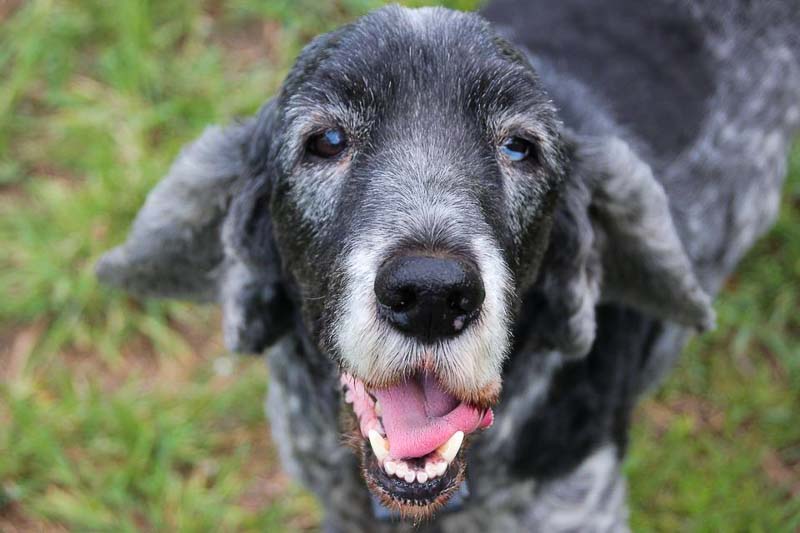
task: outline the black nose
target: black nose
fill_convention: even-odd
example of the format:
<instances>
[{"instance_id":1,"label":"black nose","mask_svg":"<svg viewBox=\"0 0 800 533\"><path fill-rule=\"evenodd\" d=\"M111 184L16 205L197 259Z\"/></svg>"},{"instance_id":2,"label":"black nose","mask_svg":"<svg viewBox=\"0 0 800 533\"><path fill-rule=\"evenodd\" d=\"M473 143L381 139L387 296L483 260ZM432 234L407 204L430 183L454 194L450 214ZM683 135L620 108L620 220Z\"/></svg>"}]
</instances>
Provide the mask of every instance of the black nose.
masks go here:
<instances>
[{"instance_id":1,"label":"black nose","mask_svg":"<svg viewBox=\"0 0 800 533\"><path fill-rule=\"evenodd\" d=\"M484 299L484 287L476 267L465 261L456 259L418 255L396 256L386 262L378 271L374 288L379 305L381 315L400 331L426 342L432 342L440 338L457 335L476 317Z\"/></svg>"}]
</instances>

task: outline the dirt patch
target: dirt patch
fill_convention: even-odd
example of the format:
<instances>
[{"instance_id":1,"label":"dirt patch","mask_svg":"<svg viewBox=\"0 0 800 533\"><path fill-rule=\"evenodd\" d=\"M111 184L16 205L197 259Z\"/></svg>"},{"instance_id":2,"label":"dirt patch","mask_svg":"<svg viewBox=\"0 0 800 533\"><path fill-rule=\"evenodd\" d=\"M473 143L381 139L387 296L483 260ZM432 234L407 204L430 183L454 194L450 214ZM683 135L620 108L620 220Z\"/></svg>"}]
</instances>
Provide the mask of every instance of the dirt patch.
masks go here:
<instances>
[{"instance_id":1,"label":"dirt patch","mask_svg":"<svg viewBox=\"0 0 800 533\"><path fill-rule=\"evenodd\" d=\"M272 447L267 424L258 431L249 431L246 440L252 446L250 457L244 470L250 473L252 482L242 495L238 503L243 508L250 511L256 511L265 507L272 502L278 501L285 497L286 492L290 485L290 478L280 470L276 450Z\"/></svg>"},{"instance_id":2,"label":"dirt patch","mask_svg":"<svg viewBox=\"0 0 800 533\"><path fill-rule=\"evenodd\" d=\"M5 208L5 206L17 206L19 201L28 199L28 194L25 188L21 183L15 182L16 183L0 184L0 201L1 199L0 208Z\"/></svg>"},{"instance_id":3,"label":"dirt patch","mask_svg":"<svg viewBox=\"0 0 800 533\"><path fill-rule=\"evenodd\" d=\"M282 65L285 61L287 40L283 27L277 22L260 20L229 27L220 25L215 33L214 42L223 49L228 63L234 72L247 72L260 63L265 62L271 65Z\"/></svg>"},{"instance_id":4,"label":"dirt patch","mask_svg":"<svg viewBox=\"0 0 800 533\"><path fill-rule=\"evenodd\" d=\"M764 456L761 462L761 466L767 477L772 483L787 491L793 499L800 498L800 462L791 463L784 460L778 452L774 450L770 450Z\"/></svg>"},{"instance_id":5,"label":"dirt patch","mask_svg":"<svg viewBox=\"0 0 800 533\"><path fill-rule=\"evenodd\" d=\"M22 4L22 0L0 0L0 22L4 21L11 17Z\"/></svg>"},{"instance_id":6,"label":"dirt patch","mask_svg":"<svg viewBox=\"0 0 800 533\"><path fill-rule=\"evenodd\" d=\"M14 152L13 145L11 149L16 158L13 174L18 175L8 183L0 183L0 198L2 202L0 208L8 207L12 208L19 207L21 202L25 202L25 205L35 204L35 199L31 195L25 183L34 180L40 180L55 183L66 191L75 191L82 181L78 176L56 166L38 161L26 162L18 150Z\"/></svg>"},{"instance_id":7,"label":"dirt patch","mask_svg":"<svg viewBox=\"0 0 800 533\"><path fill-rule=\"evenodd\" d=\"M53 524L39 519L35 519L27 515L21 505L15 503L11 503L4 506L0 505L0 531L7 533L26 533L30 532L53 533L59 533L69 531L65 527Z\"/></svg>"},{"instance_id":8,"label":"dirt patch","mask_svg":"<svg viewBox=\"0 0 800 533\"><path fill-rule=\"evenodd\" d=\"M676 420L680 417L687 418L691 421L693 434L705 430L709 430L715 433L720 433L724 430L725 418L725 412L708 400L701 397L686 394L664 401L649 401L643 404L636 414L636 420L648 423L656 432L660 436L666 433Z\"/></svg>"},{"instance_id":9,"label":"dirt patch","mask_svg":"<svg viewBox=\"0 0 800 533\"><path fill-rule=\"evenodd\" d=\"M30 325L11 328L0 332L0 383L12 383L21 379L30 357L45 329L45 323L41 320Z\"/></svg>"}]
</instances>

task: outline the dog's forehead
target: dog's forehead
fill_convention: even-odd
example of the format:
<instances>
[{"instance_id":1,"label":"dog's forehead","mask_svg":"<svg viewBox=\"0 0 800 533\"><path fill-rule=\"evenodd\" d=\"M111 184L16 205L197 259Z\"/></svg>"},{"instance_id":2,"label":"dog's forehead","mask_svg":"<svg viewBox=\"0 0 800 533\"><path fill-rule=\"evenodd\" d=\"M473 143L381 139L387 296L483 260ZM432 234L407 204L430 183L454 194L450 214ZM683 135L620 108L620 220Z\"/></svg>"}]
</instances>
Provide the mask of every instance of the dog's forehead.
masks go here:
<instances>
[{"instance_id":1,"label":"dog's forehead","mask_svg":"<svg viewBox=\"0 0 800 533\"><path fill-rule=\"evenodd\" d=\"M322 105L360 111L376 109L411 110L421 107L434 114L449 115L468 109L484 115L495 111L535 113L538 105L546 101L531 67L491 30L487 22L477 15L438 8L409 9L391 5L373 12L352 24L324 37L302 55L290 77L286 93L293 95L293 105Z\"/></svg>"}]
</instances>

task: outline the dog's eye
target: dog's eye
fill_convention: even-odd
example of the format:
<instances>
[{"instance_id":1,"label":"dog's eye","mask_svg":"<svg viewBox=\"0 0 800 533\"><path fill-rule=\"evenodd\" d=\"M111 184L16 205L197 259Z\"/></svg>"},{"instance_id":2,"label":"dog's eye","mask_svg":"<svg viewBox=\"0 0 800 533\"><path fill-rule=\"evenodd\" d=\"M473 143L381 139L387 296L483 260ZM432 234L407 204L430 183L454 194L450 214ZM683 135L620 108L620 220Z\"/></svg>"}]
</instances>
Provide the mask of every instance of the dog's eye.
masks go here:
<instances>
[{"instance_id":1,"label":"dog's eye","mask_svg":"<svg viewBox=\"0 0 800 533\"><path fill-rule=\"evenodd\" d=\"M531 143L526 140L519 137L510 137L503 142L500 149L510 160L516 162L524 160L530 156L533 151Z\"/></svg>"},{"instance_id":2,"label":"dog's eye","mask_svg":"<svg viewBox=\"0 0 800 533\"><path fill-rule=\"evenodd\" d=\"M339 128L331 128L313 136L309 139L308 146L308 150L314 155L324 158L331 158L336 156L342 152L347 146L347 141L344 132Z\"/></svg>"}]
</instances>

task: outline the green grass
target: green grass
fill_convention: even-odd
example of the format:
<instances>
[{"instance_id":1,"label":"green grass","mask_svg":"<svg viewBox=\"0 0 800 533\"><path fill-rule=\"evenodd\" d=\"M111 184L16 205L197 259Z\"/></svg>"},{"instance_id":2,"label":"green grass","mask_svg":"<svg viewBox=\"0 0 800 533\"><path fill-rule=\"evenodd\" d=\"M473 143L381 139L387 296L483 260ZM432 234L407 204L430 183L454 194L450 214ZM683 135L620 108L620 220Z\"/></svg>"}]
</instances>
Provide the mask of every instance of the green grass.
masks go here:
<instances>
[{"instance_id":1,"label":"green grass","mask_svg":"<svg viewBox=\"0 0 800 533\"><path fill-rule=\"evenodd\" d=\"M91 267L101 252L121 241L139 205L182 145L209 124L253 112L277 87L301 44L310 38L382 3L377 0L302 1L233 0L229 2L116 0L31 0L9 14L0 8L0 84L0 444L0 530L294 530L314 528L320 515L312 499L281 474L267 437L261 402L269 380L259 360L231 360L223 354L215 310L171 302L139 302L97 285ZM800 527L800 324L796 311L800 299L800 158L795 158L779 224L749 256L717 304L720 329L693 343L665 388L639 410L629 464L633 525L642 531L713 530L792 531ZM452 7L471 8L475 0L449 1Z\"/></svg>"}]
</instances>

